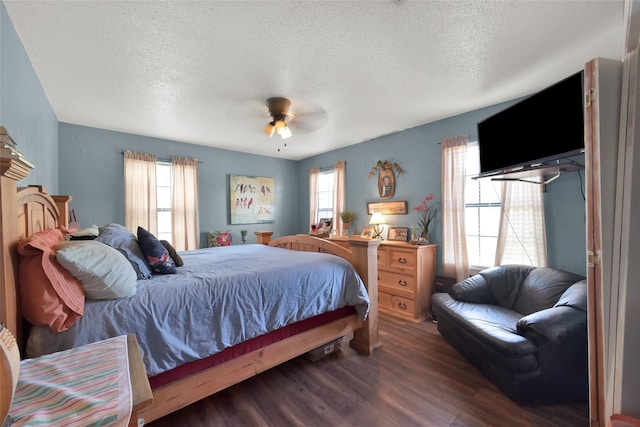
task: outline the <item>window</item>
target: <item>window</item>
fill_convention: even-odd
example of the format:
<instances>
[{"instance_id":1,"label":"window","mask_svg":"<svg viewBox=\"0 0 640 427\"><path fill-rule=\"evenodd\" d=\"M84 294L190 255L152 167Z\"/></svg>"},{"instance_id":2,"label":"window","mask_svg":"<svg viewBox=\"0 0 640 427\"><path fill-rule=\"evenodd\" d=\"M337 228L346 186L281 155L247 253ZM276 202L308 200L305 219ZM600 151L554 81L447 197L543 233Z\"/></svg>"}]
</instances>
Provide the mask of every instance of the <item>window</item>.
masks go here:
<instances>
[{"instance_id":1,"label":"window","mask_svg":"<svg viewBox=\"0 0 640 427\"><path fill-rule=\"evenodd\" d=\"M329 170L330 171L321 172L318 178L317 195L316 193L317 201L317 206L315 222L316 224L322 218L333 218L334 198L334 185L335 173L333 169Z\"/></svg>"},{"instance_id":2,"label":"window","mask_svg":"<svg viewBox=\"0 0 640 427\"><path fill-rule=\"evenodd\" d=\"M478 175L480 169L479 146L477 142L470 141L467 145L466 163L465 208L467 248L470 268L483 268L493 266L495 261L496 244L498 236L500 216L500 182L489 179L471 179Z\"/></svg>"},{"instance_id":3,"label":"window","mask_svg":"<svg viewBox=\"0 0 640 427\"><path fill-rule=\"evenodd\" d=\"M160 240L166 240L172 243L172 167L171 163L163 162L156 162L157 217L157 228L158 226L157 237Z\"/></svg>"}]
</instances>

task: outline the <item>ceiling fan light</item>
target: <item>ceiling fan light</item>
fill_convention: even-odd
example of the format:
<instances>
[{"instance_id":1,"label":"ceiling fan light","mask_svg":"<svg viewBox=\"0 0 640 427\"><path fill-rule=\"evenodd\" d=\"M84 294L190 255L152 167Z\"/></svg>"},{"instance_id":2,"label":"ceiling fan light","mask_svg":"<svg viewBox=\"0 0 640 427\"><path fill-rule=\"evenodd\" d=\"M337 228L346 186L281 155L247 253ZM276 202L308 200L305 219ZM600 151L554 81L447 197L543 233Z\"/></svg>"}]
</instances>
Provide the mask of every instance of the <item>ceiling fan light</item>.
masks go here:
<instances>
[{"instance_id":1,"label":"ceiling fan light","mask_svg":"<svg viewBox=\"0 0 640 427\"><path fill-rule=\"evenodd\" d=\"M267 136L272 137L275 131L275 124L274 122L270 122L264 129L264 132Z\"/></svg>"},{"instance_id":2,"label":"ceiling fan light","mask_svg":"<svg viewBox=\"0 0 640 427\"><path fill-rule=\"evenodd\" d=\"M285 121L280 119L275 122L275 131L279 134L281 133L283 128L287 128L286 127Z\"/></svg>"},{"instance_id":3,"label":"ceiling fan light","mask_svg":"<svg viewBox=\"0 0 640 427\"><path fill-rule=\"evenodd\" d=\"M284 126L284 127L280 129L279 135L280 135L282 139L286 139L292 136L291 130L286 126Z\"/></svg>"}]
</instances>

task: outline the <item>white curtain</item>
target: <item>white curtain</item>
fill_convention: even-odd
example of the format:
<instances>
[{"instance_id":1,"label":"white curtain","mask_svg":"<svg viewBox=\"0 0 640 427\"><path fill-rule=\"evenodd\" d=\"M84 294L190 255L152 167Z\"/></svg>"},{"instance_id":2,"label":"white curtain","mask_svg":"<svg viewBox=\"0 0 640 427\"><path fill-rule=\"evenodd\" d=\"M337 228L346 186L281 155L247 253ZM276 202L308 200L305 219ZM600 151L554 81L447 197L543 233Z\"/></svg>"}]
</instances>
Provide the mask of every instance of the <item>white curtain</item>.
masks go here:
<instances>
[{"instance_id":1,"label":"white curtain","mask_svg":"<svg viewBox=\"0 0 640 427\"><path fill-rule=\"evenodd\" d=\"M333 220L334 229L339 231L343 229L343 223L339 214L345 210L345 161L339 161L334 164L334 170L335 176L334 183L334 187Z\"/></svg>"},{"instance_id":2,"label":"white curtain","mask_svg":"<svg viewBox=\"0 0 640 427\"><path fill-rule=\"evenodd\" d=\"M309 170L309 227L316 222L317 214L317 203L318 183L320 171L320 167L314 167Z\"/></svg>"},{"instance_id":3,"label":"white curtain","mask_svg":"<svg viewBox=\"0 0 640 427\"><path fill-rule=\"evenodd\" d=\"M547 266L546 237L544 210L542 177L530 178L525 181L506 181L502 182L501 201L501 215L496 252L495 265L510 264L521 264L542 267Z\"/></svg>"},{"instance_id":4,"label":"white curtain","mask_svg":"<svg viewBox=\"0 0 640 427\"><path fill-rule=\"evenodd\" d=\"M129 151L124 151L124 158L125 227L129 229L135 235L139 225L154 235L157 234L156 169L156 156L151 154L141 153Z\"/></svg>"},{"instance_id":5,"label":"white curtain","mask_svg":"<svg viewBox=\"0 0 640 427\"><path fill-rule=\"evenodd\" d=\"M198 203L198 178L197 167L198 163L196 159L179 157L172 158L172 169L173 181L172 188L173 192L172 205L172 233L173 245L177 251L186 250L199 249L199 226Z\"/></svg>"},{"instance_id":6,"label":"white curtain","mask_svg":"<svg viewBox=\"0 0 640 427\"><path fill-rule=\"evenodd\" d=\"M467 252L465 221L465 202L466 158L467 136L459 136L442 140L442 210L443 242L442 271L445 276L454 277L459 281L469 277L469 264Z\"/></svg>"}]
</instances>

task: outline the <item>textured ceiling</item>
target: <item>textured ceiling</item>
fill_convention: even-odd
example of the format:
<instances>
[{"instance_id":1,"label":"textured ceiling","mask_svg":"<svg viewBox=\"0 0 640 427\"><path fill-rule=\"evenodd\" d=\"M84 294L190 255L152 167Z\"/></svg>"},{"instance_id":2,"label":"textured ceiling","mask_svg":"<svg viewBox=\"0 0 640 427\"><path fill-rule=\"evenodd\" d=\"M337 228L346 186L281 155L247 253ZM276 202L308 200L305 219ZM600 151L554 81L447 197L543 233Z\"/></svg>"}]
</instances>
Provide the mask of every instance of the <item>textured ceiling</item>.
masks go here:
<instances>
[{"instance_id":1,"label":"textured ceiling","mask_svg":"<svg viewBox=\"0 0 640 427\"><path fill-rule=\"evenodd\" d=\"M282 158L300 159L533 93L583 68L584 63L596 57L621 59L623 51L623 1L420 1L416 0L322 1L3 1L59 121ZM271 96L289 97L295 118L291 124L293 134L284 148L279 137L268 138L262 131L269 119L264 101Z\"/></svg>"}]
</instances>

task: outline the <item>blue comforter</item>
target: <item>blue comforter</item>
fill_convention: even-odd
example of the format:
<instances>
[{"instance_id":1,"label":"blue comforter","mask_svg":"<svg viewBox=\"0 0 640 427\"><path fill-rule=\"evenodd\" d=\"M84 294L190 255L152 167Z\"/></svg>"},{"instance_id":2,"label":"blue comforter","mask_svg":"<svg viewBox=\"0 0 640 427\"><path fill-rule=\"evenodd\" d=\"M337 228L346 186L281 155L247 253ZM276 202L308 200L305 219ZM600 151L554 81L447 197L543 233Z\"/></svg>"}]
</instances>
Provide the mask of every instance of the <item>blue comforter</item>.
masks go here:
<instances>
[{"instance_id":1,"label":"blue comforter","mask_svg":"<svg viewBox=\"0 0 640 427\"><path fill-rule=\"evenodd\" d=\"M368 313L369 301L364 284L351 264L339 257L323 253L294 251L262 245L252 244L194 250L180 253L185 265L178 268L177 274L155 275L150 280L139 280L136 294L129 298L105 301L87 301L83 317L67 331L55 333L46 327L33 327L27 346L27 357L34 357L129 333L136 334L148 375L153 376L191 361L209 356L231 346L301 320L349 305L354 307L364 321Z\"/></svg>"}]
</instances>

